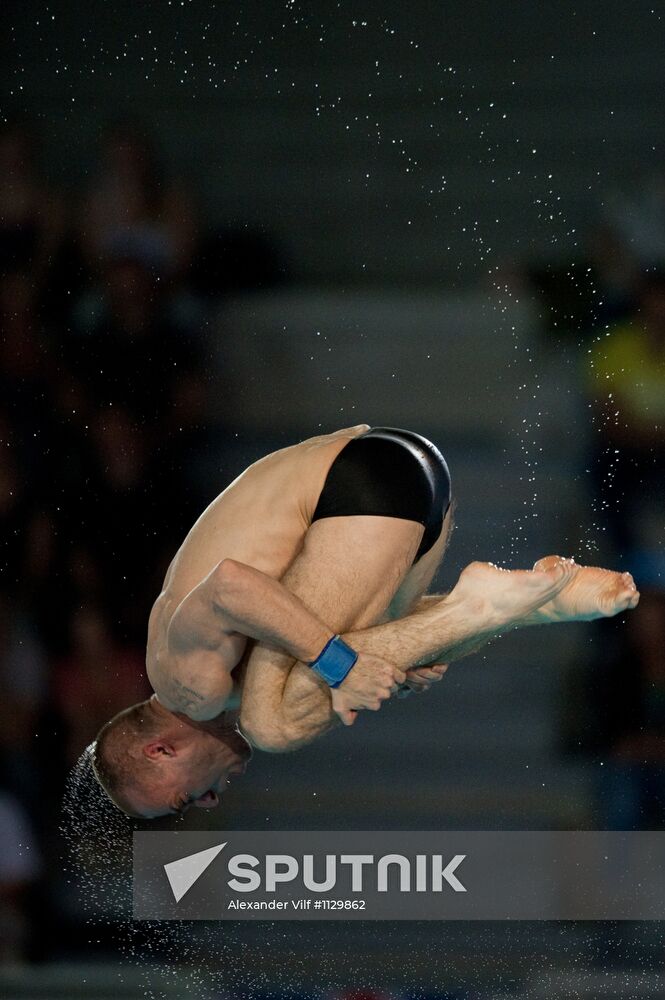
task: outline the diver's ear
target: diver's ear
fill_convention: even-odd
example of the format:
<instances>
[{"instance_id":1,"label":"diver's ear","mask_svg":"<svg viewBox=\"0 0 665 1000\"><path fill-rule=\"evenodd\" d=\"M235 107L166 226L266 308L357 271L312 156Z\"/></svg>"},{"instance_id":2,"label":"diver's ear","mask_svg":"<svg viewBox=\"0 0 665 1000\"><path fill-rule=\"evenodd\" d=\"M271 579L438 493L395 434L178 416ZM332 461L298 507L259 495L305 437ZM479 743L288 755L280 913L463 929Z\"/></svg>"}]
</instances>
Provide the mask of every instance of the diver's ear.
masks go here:
<instances>
[{"instance_id":1,"label":"diver's ear","mask_svg":"<svg viewBox=\"0 0 665 1000\"><path fill-rule=\"evenodd\" d=\"M174 746L170 741L162 739L155 739L143 745L142 750L143 754L149 759L153 760L157 760L163 757L172 757L176 755L176 750Z\"/></svg>"}]
</instances>

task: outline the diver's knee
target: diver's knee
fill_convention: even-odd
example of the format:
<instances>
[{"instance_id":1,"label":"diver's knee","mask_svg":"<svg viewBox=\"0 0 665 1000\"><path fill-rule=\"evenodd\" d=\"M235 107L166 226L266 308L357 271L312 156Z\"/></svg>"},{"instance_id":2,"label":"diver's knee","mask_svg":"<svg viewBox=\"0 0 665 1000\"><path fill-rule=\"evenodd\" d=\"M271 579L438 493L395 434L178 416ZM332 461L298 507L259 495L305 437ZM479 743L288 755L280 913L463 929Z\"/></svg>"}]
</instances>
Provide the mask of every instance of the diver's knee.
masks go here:
<instances>
[{"instance_id":1,"label":"diver's knee","mask_svg":"<svg viewBox=\"0 0 665 1000\"><path fill-rule=\"evenodd\" d=\"M253 747L262 751L272 753L284 753L294 748L293 739L287 728L274 719L268 719L249 712L242 712L239 721L239 725L242 732Z\"/></svg>"}]
</instances>

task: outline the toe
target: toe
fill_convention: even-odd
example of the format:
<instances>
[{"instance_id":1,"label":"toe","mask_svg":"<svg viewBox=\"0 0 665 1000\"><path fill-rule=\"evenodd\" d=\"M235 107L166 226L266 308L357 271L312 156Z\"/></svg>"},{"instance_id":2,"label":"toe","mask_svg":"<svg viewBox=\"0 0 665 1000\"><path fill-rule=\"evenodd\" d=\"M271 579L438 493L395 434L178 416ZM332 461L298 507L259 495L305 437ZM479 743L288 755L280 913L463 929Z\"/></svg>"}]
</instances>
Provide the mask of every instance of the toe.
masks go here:
<instances>
[{"instance_id":1,"label":"toe","mask_svg":"<svg viewBox=\"0 0 665 1000\"><path fill-rule=\"evenodd\" d=\"M578 567L573 558L569 557L565 557L558 555L552 555L541 558L534 564L533 569L537 571L549 571L557 568L561 568L565 570L571 570Z\"/></svg>"},{"instance_id":2,"label":"toe","mask_svg":"<svg viewBox=\"0 0 665 1000\"><path fill-rule=\"evenodd\" d=\"M533 567L533 571L547 572L556 568L561 562L561 556L553 555L542 558L535 563Z\"/></svg>"},{"instance_id":3,"label":"toe","mask_svg":"<svg viewBox=\"0 0 665 1000\"><path fill-rule=\"evenodd\" d=\"M633 585L630 587L623 586L617 590L614 603L615 613L636 607L639 600L639 595Z\"/></svg>"}]
</instances>

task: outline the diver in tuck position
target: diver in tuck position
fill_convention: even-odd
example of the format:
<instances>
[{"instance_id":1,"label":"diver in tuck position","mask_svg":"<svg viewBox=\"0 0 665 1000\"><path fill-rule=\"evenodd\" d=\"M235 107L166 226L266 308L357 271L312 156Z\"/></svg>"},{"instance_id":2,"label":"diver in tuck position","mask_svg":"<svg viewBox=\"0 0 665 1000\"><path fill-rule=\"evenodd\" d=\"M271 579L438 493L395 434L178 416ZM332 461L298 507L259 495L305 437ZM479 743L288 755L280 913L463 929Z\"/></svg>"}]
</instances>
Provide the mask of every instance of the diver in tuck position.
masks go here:
<instances>
[{"instance_id":1,"label":"diver in tuck position","mask_svg":"<svg viewBox=\"0 0 665 1000\"><path fill-rule=\"evenodd\" d=\"M424 596L445 551L450 525L450 480L445 460L433 444L411 431L361 425L310 439L274 453L253 464L214 500L194 525L174 558L149 619L146 670L155 695L119 714L103 727L91 749L94 773L114 803L128 814L147 818L184 811L189 805L214 807L231 774L244 772L252 747L276 753L299 748L328 730L338 719L350 726L361 709L375 710L399 688L423 689L442 677L447 663L476 649L499 634L515 627L609 616L636 606L639 596L630 575L576 565L573 561L549 555L528 571L506 571L487 563L471 563L448 595Z\"/></svg>"}]
</instances>

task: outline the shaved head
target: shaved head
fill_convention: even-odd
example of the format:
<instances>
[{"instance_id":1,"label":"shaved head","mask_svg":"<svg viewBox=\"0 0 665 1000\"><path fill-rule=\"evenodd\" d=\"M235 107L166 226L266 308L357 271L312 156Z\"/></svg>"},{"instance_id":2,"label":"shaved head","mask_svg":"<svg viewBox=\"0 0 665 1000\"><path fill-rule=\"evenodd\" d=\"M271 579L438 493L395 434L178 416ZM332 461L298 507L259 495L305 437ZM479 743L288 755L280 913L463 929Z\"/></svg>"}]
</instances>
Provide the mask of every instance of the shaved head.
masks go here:
<instances>
[{"instance_id":1,"label":"shaved head","mask_svg":"<svg viewBox=\"0 0 665 1000\"><path fill-rule=\"evenodd\" d=\"M219 795L227 786L231 775L243 773L252 750L234 723L232 716L222 715L213 720L199 722L165 708L154 696L121 712L101 729L90 749L90 757L93 773L111 801L124 813L135 818L147 819L182 812L191 805L213 809L219 803Z\"/></svg>"},{"instance_id":2,"label":"shaved head","mask_svg":"<svg viewBox=\"0 0 665 1000\"><path fill-rule=\"evenodd\" d=\"M153 775L149 760L143 752L144 745L159 734L159 720L150 710L149 700L137 704L119 713L102 727L92 747L91 758L93 771L97 780L113 803L126 814L140 818L140 814L133 808L131 793L145 785Z\"/></svg>"}]
</instances>

